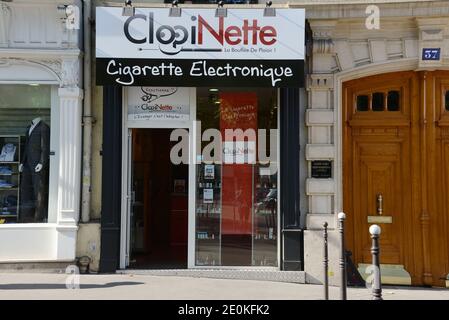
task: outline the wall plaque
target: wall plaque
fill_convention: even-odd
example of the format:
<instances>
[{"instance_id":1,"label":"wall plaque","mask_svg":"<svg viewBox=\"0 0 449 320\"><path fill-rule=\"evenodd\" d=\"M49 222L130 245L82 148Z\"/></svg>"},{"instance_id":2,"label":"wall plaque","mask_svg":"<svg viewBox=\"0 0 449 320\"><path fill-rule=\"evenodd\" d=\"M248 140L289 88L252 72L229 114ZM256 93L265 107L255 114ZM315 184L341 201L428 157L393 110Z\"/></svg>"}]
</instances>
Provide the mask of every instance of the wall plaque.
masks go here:
<instances>
[{"instance_id":1,"label":"wall plaque","mask_svg":"<svg viewBox=\"0 0 449 320\"><path fill-rule=\"evenodd\" d=\"M312 161L311 168L312 179L313 178L319 178L323 179L332 177L332 162L330 161L325 161L319 160L321 161Z\"/></svg>"},{"instance_id":2,"label":"wall plaque","mask_svg":"<svg viewBox=\"0 0 449 320\"><path fill-rule=\"evenodd\" d=\"M422 60L425 61L436 61L440 60L440 58L441 48L423 48L422 51Z\"/></svg>"}]
</instances>

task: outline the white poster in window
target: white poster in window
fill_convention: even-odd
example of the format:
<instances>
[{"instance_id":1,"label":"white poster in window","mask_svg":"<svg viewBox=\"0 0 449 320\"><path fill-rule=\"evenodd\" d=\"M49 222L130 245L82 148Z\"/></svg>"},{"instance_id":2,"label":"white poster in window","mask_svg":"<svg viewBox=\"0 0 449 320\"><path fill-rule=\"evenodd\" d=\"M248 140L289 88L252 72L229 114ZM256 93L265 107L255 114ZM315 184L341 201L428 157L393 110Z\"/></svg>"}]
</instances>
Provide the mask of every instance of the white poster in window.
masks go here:
<instances>
[{"instance_id":1,"label":"white poster in window","mask_svg":"<svg viewBox=\"0 0 449 320\"><path fill-rule=\"evenodd\" d=\"M213 189L204 189L203 192L203 203L213 203Z\"/></svg>"},{"instance_id":2,"label":"white poster in window","mask_svg":"<svg viewBox=\"0 0 449 320\"><path fill-rule=\"evenodd\" d=\"M213 180L215 178L214 165L205 165L204 170L204 178L209 180Z\"/></svg>"},{"instance_id":3,"label":"white poster in window","mask_svg":"<svg viewBox=\"0 0 449 320\"><path fill-rule=\"evenodd\" d=\"M162 120L179 120L188 121L190 118L190 90L186 87L129 87L128 92L128 120L133 121Z\"/></svg>"},{"instance_id":4,"label":"white poster in window","mask_svg":"<svg viewBox=\"0 0 449 320\"><path fill-rule=\"evenodd\" d=\"M270 176L274 173L273 172L272 168L268 167L260 167L259 170L259 175L262 176Z\"/></svg>"}]
</instances>

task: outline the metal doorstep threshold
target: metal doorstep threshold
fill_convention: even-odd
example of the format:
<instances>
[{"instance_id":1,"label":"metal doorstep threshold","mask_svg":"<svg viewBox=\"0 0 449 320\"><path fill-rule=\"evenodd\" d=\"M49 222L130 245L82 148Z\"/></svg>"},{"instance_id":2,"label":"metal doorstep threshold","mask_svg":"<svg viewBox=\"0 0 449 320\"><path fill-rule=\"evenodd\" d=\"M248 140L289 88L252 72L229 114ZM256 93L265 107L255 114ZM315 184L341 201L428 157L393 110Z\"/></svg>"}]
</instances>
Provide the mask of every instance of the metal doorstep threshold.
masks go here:
<instances>
[{"instance_id":1,"label":"metal doorstep threshold","mask_svg":"<svg viewBox=\"0 0 449 320\"><path fill-rule=\"evenodd\" d=\"M233 270L229 269L152 269L127 269L125 270L117 270L116 273L121 274L147 275L154 276L174 276L187 277L206 278L227 279L250 280L270 281L277 282L285 282L305 284L306 282L306 273L303 271L290 271L268 270L260 270L238 269Z\"/></svg>"}]
</instances>

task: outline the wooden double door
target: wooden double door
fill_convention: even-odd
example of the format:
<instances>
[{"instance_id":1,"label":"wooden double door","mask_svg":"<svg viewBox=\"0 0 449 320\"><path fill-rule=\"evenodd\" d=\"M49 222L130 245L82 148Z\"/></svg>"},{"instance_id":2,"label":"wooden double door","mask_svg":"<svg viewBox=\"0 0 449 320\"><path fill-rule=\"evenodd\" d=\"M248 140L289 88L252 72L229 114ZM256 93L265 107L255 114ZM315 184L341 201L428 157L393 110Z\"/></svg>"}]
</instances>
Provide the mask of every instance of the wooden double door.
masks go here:
<instances>
[{"instance_id":1,"label":"wooden double door","mask_svg":"<svg viewBox=\"0 0 449 320\"><path fill-rule=\"evenodd\" d=\"M369 226L376 223L383 229L380 237L381 255L381 264L402 270L410 275L410 284L444 286L449 272L449 71L419 72L404 72L383 74L345 82L343 86L343 188L343 204L347 217L347 244L356 266L371 263Z\"/></svg>"}]
</instances>

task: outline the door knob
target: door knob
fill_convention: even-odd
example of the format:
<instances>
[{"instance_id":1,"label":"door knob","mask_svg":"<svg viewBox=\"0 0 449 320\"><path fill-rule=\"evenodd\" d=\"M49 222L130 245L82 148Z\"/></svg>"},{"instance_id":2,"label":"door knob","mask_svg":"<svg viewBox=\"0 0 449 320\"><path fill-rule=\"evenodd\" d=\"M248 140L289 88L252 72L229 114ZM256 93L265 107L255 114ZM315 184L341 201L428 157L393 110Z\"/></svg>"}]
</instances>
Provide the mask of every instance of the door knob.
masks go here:
<instances>
[{"instance_id":1,"label":"door knob","mask_svg":"<svg viewBox=\"0 0 449 320\"><path fill-rule=\"evenodd\" d=\"M377 194L377 213L378 215L382 215L383 211L383 198L382 194Z\"/></svg>"}]
</instances>

